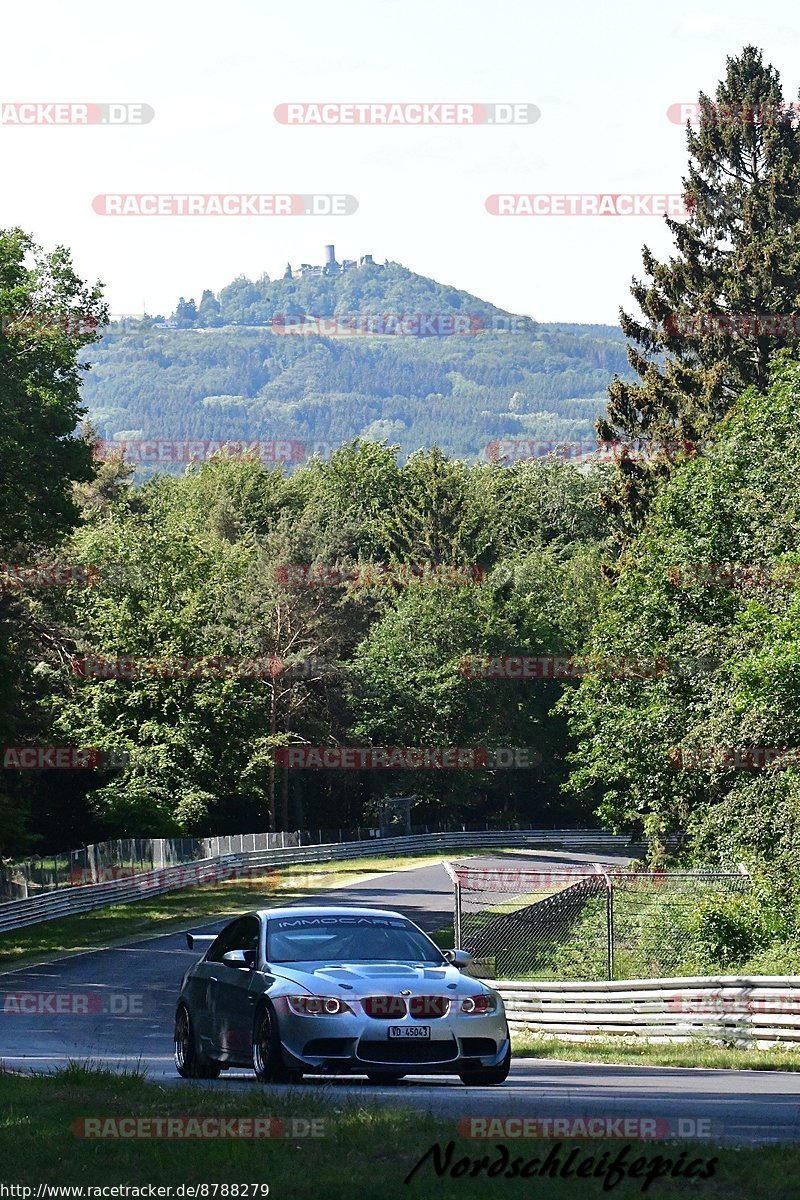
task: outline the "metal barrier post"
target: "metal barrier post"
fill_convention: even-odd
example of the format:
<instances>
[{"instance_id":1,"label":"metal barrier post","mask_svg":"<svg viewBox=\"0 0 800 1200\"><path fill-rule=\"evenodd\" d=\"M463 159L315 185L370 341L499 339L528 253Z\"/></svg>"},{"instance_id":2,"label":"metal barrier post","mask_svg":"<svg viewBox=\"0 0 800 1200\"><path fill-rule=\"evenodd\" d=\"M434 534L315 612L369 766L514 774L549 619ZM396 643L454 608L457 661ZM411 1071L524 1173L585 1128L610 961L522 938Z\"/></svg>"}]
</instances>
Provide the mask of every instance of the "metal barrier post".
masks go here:
<instances>
[{"instance_id":1,"label":"metal barrier post","mask_svg":"<svg viewBox=\"0 0 800 1200\"><path fill-rule=\"evenodd\" d=\"M613 891L610 876L601 863L595 862L593 865L599 874L603 875L606 887L606 907L607 945L606 949L607 965L607 977L608 981L613 981L614 959L614 926Z\"/></svg>"},{"instance_id":2,"label":"metal barrier post","mask_svg":"<svg viewBox=\"0 0 800 1200\"><path fill-rule=\"evenodd\" d=\"M614 919L613 896L613 888L610 877L606 873L607 895L607 925L608 933L607 956L608 964L607 968L608 972L608 980L612 982L614 975Z\"/></svg>"},{"instance_id":3,"label":"metal barrier post","mask_svg":"<svg viewBox=\"0 0 800 1200\"><path fill-rule=\"evenodd\" d=\"M454 948L458 949L462 948L461 943L461 885L457 872L449 861L443 859L443 864L453 883L454 893Z\"/></svg>"}]
</instances>

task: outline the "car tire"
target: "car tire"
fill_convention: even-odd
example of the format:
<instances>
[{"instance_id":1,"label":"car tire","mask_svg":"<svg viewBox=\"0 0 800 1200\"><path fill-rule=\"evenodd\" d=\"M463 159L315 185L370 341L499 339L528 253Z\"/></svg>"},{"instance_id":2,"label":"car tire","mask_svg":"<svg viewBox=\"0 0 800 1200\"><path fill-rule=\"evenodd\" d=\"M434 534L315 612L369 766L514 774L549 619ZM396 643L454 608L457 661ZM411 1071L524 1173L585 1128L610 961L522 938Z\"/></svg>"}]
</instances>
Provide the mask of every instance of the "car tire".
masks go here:
<instances>
[{"instance_id":1,"label":"car tire","mask_svg":"<svg viewBox=\"0 0 800 1200\"><path fill-rule=\"evenodd\" d=\"M174 1059L177 1072L181 1077L189 1079L213 1079L219 1076L222 1065L204 1056L198 1048L189 1012L185 1005L181 1004L177 1009L175 1021Z\"/></svg>"},{"instance_id":2,"label":"car tire","mask_svg":"<svg viewBox=\"0 0 800 1200\"><path fill-rule=\"evenodd\" d=\"M511 1049L509 1041L507 1052L500 1064L493 1067L480 1067L458 1073L462 1083L468 1086L495 1086L503 1083L507 1079L511 1064Z\"/></svg>"},{"instance_id":3,"label":"car tire","mask_svg":"<svg viewBox=\"0 0 800 1200\"><path fill-rule=\"evenodd\" d=\"M367 1072L367 1077L370 1083L377 1085L385 1084L390 1085L398 1083L405 1078L405 1074L396 1072Z\"/></svg>"},{"instance_id":4,"label":"car tire","mask_svg":"<svg viewBox=\"0 0 800 1200\"><path fill-rule=\"evenodd\" d=\"M297 1083L302 1079L302 1071L288 1068L284 1060L276 1014L271 1005L263 1003L257 1012L254 1022L252 1044L252 1056L253 1068L257 1079L262 1082L283 1083Z\"/></svg>"}]
</instances>

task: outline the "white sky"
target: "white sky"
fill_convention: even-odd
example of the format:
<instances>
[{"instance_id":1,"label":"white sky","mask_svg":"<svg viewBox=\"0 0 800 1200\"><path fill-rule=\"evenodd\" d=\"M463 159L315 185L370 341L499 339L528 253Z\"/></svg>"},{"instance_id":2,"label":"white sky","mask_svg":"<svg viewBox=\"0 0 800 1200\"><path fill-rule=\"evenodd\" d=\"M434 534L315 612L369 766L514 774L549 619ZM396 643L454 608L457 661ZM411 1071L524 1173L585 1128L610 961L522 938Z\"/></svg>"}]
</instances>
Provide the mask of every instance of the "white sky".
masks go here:
<instances>
[{"instance_id":1,"label":"white sky","mask_svg":"<svg viewBox=\"0 0 800 1200\"><path fill-rule=\"evenodd\" d=\"M81 0L40 0L28 6L4 4L0 48L0 101L125 101L152 104L156 118L144 127L0 127L0 226L21 225L48 247L58 242L71 246L80 273L105 281L112 312L171 311L179 295L199 297L204 286L217 290L237 275L281 274L287 260L322 262L324 243L335 242L338 259L370 252L539 320L615 323L645 241L663 258L671 245L661 219L645 217L492 217L484 209L485 196L498 192L679 192L685 157L683 129L666 118L667 106L712 91L725 69L725 57L752 41L780 71L787 99L798 97L800 28L789 0L657 4L650 0L564 0L546 4L530 0L354 0L293 0L233 0L99 5ZM529 126L446 128L291 127L276 123L272 110L282 101L527 101L541 108L541 120ZM100 217L90 207L97 192L233 192L351 193L360 200L357 214L341 218Z\"/></svg>"}]
</instances>

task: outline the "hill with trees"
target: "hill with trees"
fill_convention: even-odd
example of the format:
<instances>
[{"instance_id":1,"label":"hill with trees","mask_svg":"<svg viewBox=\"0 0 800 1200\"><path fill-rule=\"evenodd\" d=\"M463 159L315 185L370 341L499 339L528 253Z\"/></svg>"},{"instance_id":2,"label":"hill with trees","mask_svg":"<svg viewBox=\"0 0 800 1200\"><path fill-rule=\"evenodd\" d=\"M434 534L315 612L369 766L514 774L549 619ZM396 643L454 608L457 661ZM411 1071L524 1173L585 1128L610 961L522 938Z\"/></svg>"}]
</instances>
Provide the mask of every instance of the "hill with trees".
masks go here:
<instances>
[{"instance_id":1,"label":"hill with trees","mask_svg":"<svg viewBox=\"0 0 800 1200\"><path fill-rule=\"evenodd\" d=\"M111 322L91 354L91 367L83 386L83 398L96 431L105 440L169 439L222 441L292 439L325 452L357 437L397 443L403 456L433 444L459 458L480 459L493 440L519 437L544 442L594 440L594 423L604 409L604 392L613 374L630 377L623 334L612 326L544 325L504 312L471 295L416 274L397 264L374 264L339 275L272 281L237 278L216 296L206 290L199 303L180 299L172 316ZM366 316L434 316L440 336L393 333L324 336L284 332L301 317L338 319L340 331L348 320ZM447 317L457 318L470 333L448 332Z\"/></svg>"}]
</instances>

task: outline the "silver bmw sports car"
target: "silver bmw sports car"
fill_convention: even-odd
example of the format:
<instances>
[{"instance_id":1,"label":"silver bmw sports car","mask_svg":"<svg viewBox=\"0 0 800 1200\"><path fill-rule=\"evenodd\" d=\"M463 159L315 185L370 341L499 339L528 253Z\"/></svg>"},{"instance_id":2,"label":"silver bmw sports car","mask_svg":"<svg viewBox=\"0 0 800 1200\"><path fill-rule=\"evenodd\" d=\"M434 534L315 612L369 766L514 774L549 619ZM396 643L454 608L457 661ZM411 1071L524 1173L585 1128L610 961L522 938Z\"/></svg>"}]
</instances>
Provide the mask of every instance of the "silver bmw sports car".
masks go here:
<instances>
[{"instance_id":1,"label":"silver bmw sports car","mask_svg":"<svg viewBox=\"0 0 800 1200\"><path fill-rule=\"evenodd\" d=\"M247 913L230 923L215 937L186 936L191 949L210 942L203 957L188 969L182 981L175 1022L175 1063L183 1077L212 1078L228 1067L251 1067L261 1081L292 1082L309 1073L364 1074L374 1082L390 1082L409 1074L455 1074L468 1085L500 1084L508 1076L511 1053L508 1026L501 997L485 984L462 973L471 960L463 950L442 951L413 923L396 912L366 908L301 906Z\"/></svg>"}]
</instances>

